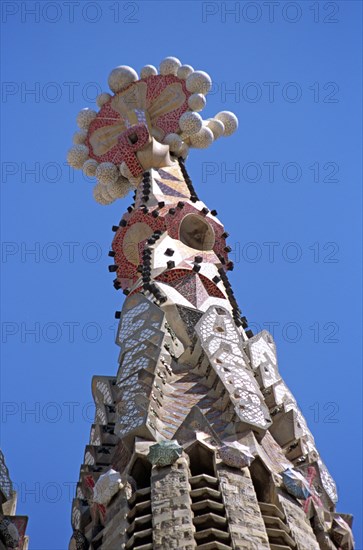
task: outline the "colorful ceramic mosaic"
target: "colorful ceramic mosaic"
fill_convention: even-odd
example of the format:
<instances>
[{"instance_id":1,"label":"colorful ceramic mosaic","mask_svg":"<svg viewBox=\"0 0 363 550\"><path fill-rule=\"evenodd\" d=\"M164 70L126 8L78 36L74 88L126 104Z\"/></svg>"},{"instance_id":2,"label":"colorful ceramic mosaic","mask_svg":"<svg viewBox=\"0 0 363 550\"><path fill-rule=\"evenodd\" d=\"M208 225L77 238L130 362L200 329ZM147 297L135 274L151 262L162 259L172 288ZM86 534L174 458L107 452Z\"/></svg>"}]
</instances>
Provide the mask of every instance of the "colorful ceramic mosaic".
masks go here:
<instances>
[{"instance_id":1,"label":"colorful ceramic mosaic","mask_svg":"<svg viewBox=\"0 0 363 550\"><path fill-rule=\"evenodd\" d=\"M307 482L300 472L298 472L292 469L286 469L282 474L283 480L286 488L288 492L294 496L299 499L306 499L310 496L311 492Z\"/></svg>"},{"instance_id":2,"label":"colorful ceramic mosaic","mask_svg":"<svg viewBox=\"0 0 363 550\"><path fill-rule=\"evenodd\" d=\"M114 94L101 93L96 100L101 109L98 113L90 109L84 109L79 113L77 121L81 131L74 135L74 145L68 154L68 163L76 169L83 169L88 176L96 176L99 182L94 191L95 199L101 204L108 204L114 200L126 195L130 188L129 184L138 185L142 174L145 170L173 165L174 160L169 156L186 158L190 147L205 148L212 144L214 140L223 135L230 136L237 128L237 118L232 113L225 111L217 114L214 118L203 121L198 112L202 110L206 103L205 96L211 88L211 81L208 75L202 71L195 71L190 66L186 72L177 58L167 58L160 64L160 74L149 66L141 71L141 79L131 67L123 66L115 68L109 76L109 85ZM160 181L161 192L168 195L168 187ZM176 197L184 196L175 188L170 193Z\"/></svg>"},{"instance_id":3,"label":"colorful ceramic mosaic","mask_svg":"<svg viewBox=\"0 0 363 550\"><path fill-rule=\"evenodd\" d=\"M148 459L153 465L160 467L167 466L173 464L182 454L183 448L179 445L177 441L173 440L171 441L165 440L151 446L149 450Z\"/></svg>"},{"instance_id":4,"label":"colorful ceramic mosaic","mask_svg":"<svg viewBox=\"0 0 363 550\"><path fill-rule=\"evenodd\" d=\"M163 236L167 235L176 242L170 244L176 249L180 248L180 239L185 245L179 260L165 256L164 271L168 273L173 269L173 273L158 276L156 280L167 282L176 279L175 269L184 268L191 270L197 270L195 258L201 259L199 276L202 283L200 291L212 296L225 299L224 292L211 280L219 273L206 267L214 264L217 268L228 269L228 252L223 225L209 211L200 200L196 205L191 200L190 194L180 170L175 177L175 167L170 167L151 172L144 181L144 185L137 190L135 198L135 207L124 215L116 232L112 245L118 286L124 289L129 289L142 277L143 255L145 248L150 248L151 269L153 265L153 260L157 248L163 246ZM183 192L174 196L173 191L174 187L170 187L167 195L160 194L161 181L168 181L170 185L179 187Z\"/></svg>"}]
</instances>

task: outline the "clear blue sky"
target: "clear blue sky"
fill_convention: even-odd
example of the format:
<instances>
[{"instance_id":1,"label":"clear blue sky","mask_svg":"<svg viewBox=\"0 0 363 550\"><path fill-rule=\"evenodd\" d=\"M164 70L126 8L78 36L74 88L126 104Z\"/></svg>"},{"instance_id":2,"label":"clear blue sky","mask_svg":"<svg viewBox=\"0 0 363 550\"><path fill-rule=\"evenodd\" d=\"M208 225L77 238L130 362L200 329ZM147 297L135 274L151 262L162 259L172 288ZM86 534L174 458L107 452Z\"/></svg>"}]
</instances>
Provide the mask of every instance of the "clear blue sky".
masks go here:
<instances>
[{"instance_id":1,"label":"clear blue sky","mask_svg":"<svg viewBox=\"0 0 363 550\"><path fill-rule=\"evenodd\" d=\"M66 168L65 159L75 127L75 116L82 107L92 107L97 91L106 90L109 71L116 65L127 64L138 70L171 54L211 75L215 83L204 117L222 110L233 110L241 120L238 133L204 151L193 150L186 165L202 200L217 210L229 233L236 267L230 277L241 308L256 329L273 323L281 373L295 394L315 437L320 452L338 484L340 499L337 510L354 514L357 549L362 550L361 523L361 241L361 49L362 23L360 2L281 2L275 7L264 2L74 2L2 2L2 6L3 123L2 144L3 304L2 327L2 417L1 442L12 477L19 487L19 513L29 515L30 550L66 550L69 541L71 500L92 421L90 382L93 374L116 375L118 350L114 343L114 311L120 308L124 296L113 289L107 254L113 235L110 227L119 220L131 200L131 196L105 208L94 203L91 182Z\"/></svg>"}]
</instances>

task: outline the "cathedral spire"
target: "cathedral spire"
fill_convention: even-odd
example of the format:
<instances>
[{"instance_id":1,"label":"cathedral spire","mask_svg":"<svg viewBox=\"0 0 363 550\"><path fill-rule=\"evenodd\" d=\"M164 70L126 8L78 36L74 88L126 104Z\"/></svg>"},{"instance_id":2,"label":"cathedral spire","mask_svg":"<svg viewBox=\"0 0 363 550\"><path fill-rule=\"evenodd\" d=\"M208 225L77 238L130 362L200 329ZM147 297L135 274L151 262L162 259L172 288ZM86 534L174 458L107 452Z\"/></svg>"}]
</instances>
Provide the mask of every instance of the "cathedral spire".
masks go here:
<instances>
[{"instance_id":1,"label":"cathedral spire","mask_svg":"<svg viewBox=\"0 0 363 550\"><path fill-rule=\"evenodd\" d=\"M120 321L115 343L120 347L118 368L113 377L95 376L92 383L96 412L72 509L72 549L177 549L314 550L353 549L350 515L335 513L337 497L335 484L319 454L312 435L294 397L279 374L274 340L266 330L254 336L236 301L227 274L234 267L228 256L227 233L215 210L211 210L200 199L184 164L190 148L205 148L221 136L230 136L237 128L236 116L224 111L205 121L199 115L212 82L208 75L169 56L157 68L147 65L139 76L131 67L121 66L112 71L108 81L113 94L103 93L97 99L101 111L82 110L77 119L80 127L68 156L71 165L98 179L93 195L100 204L107 204L135 189L134 202L115 226L110 256L115 289L122 289L126 297L116 316Z\"/></svg>"}]
</instances>

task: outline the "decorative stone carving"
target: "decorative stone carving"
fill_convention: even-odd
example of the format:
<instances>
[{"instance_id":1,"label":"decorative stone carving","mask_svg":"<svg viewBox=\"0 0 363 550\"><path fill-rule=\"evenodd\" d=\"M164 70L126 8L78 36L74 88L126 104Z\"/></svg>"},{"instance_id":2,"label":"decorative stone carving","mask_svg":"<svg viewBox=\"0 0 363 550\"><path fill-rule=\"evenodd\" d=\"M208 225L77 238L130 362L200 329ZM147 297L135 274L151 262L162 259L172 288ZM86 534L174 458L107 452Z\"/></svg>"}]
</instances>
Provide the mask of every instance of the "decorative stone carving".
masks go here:
<instances>
[{"instance_id":1,"label":"decorative stone carving","mask_svg":"<svg viewBox=\"0 0 363 550\"><path fill-rule=\"evenodd\" d=\"M284 484L288 492L292 495L299 499L306 499L310 496L311 492L307 482L304 477L301 473L295 470L290 468L285 470L282 474Z\"/></svg>"},{"instance_id":2,"label":"decorative stone carving","mask_svg":"<svg viewBox=\"0 0 363 550\"><path fill-rule=\"evenodd\" d=\"M148 459L152 464L156 466L161 467L173 464L178 458L182 455L183 449L176 440L169 441L165 440L151 446L148 455Z\"/></svg>"},{"instance_id":3,"label":"decorative stone carving","mask_svg":"<svg viewBox=\"0 0 363 550\"><path fill-rule=\"evenodd\" d=\"M232 443L227 443L218 449L218 453L221 460L227 465L231 467L239 468L243 468L250 465L254 459L254 455L250 451L248 447L237 442L230 442Z\"/></svg>"},{"instance_id":4,"label":"decorative stone carving","mask_svg":"<svg viewBox=\"0 0 363 550\"><path fill-rule=\"evenodd\" d=\"M101 184L95 187L94 198L101 204L109 204L128 190L115 189L114 185L119 175L128 179L130 183L138 185L143 171L172 165L173 161L170 157L169 152L186 156L190 147L203 148L210 146L220 135L230 136L237 128L238 124L236 116L226 110L217 114L214 120L221 126L217 131L213 130L217 124L209 128L210 120L204 121L196 111L201 111L206 104L205 95L209 92L212 83L209 75L202 71L196 71L190 66L182 66L178 58L168 57L161 62L159 75L155 67L148 65L142 69L140 80L135 70L127 66L116 67L110 74L108 82L113 94L101 93L96 100L101 110L97 112L91 109L84 109L78 114L77 124L86 135L78 133L74 140L75 144L68 153L68 161L71 166L77 169L89 170L89 159L95 160L99 167L92 167L91 176L95 174Z\"/></svg>"},{"instance_id":5,"label":"decorative stone carving","mask_svg":"<svg viewBox=\"0 0 363 550\"><path fill-rule=\"evenodd\" d=\"M97 481L94 487L93 498L94 502L100 504L107 505L112 498L123 486L121 482L120 475L119 473L111 468L106 473L101 475Z\"/></svg>"}]
</instances>

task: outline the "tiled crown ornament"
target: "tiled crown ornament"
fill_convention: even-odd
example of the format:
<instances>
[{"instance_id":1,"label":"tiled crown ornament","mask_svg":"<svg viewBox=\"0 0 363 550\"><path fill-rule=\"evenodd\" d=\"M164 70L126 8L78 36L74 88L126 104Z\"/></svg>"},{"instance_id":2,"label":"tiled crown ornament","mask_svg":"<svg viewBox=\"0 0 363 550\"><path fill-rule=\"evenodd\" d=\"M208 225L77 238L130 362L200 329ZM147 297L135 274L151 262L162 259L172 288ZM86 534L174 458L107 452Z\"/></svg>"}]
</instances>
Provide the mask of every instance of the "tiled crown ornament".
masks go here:
<instances>
[{"instance_id":1,"label":"tiled crown ornament","mask_svg":"<svg viewBox=\"0 0 363 550\"><path fill-rule=\"evenodd\" d=\"M231 135L238 127L237 117L231 112L223 111L204 121L199 113L206 105L206 95L212 87L210 76L203 71L195 70L189 65L183 65L176 57L167 57L160 63L159 72L153 65L147 65L140 71L140 78L133 68L126 66L119 66L112 70L109 76L108 83L112 93L102 93L97 97L98 111L87 108L81 110L77 117L77 123L80 129L73 137L74 146L68 152L68 162L73 168L82 169L87 176L95 176L98 180L94 190L94 198L101 204L109 204L118 198L122 198L141 182L143 172L152 168L156 169L172 165L176 156L186 158L190 148L208 148L218 137Z\"/></svg>"}]
</instances>

